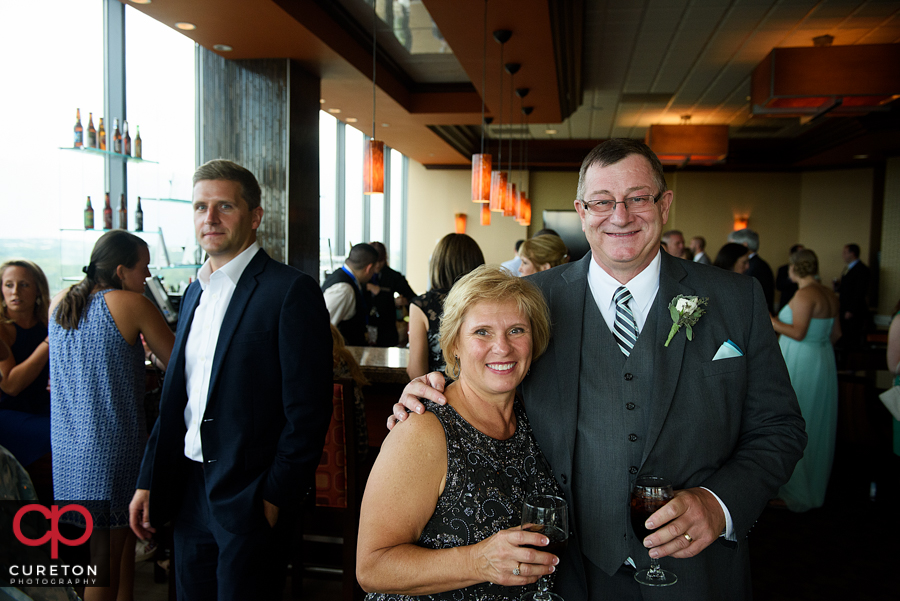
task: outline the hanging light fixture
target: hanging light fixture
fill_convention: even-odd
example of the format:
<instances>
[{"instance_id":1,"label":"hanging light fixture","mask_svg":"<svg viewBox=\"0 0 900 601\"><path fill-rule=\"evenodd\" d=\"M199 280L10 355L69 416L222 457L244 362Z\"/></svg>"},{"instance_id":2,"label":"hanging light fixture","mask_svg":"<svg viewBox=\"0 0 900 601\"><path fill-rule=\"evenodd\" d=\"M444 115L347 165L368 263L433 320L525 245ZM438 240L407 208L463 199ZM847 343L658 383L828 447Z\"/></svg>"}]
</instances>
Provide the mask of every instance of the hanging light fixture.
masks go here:
<instances>
[{"instance_id":1,"label":"hanging light fixture","mask_svg":"<svg viewBox=\"0 0 900 601\"><path fill-rule=\"evenodd\" d=\"M487 226L491 225L491 213L490 208L488 202L481 205L481 226Z\"/></svg>"},{"instance_id":2,"label":"hanging light fixture","mask_svg":"<svg viewBox=\"0 0 900 601\"><path fill-rule=\"evenodd\" d=\"M481 96L482 100L481 123L481 144L480 153L472 155L472 201L476 203L489 203L490 198L491 184L492 156L485 153L485 96L486 64L487 30L487 0L485 0L484 6L482 74L482 83Z\"/></svg>"},{"instance_id":3,"label":"hanging light fixture","mask_svg":"<svg viewBox=\"0 0 900 601\"><path fill-rule=\"evenodd\" d=\"M502 170L502 146L503 142L502 135L503 77L503 52L504 44L510 39L512 32L508 30L497 30L493 32L494 39L501 45L500 56L500 84L499 119L498 126L501 132L499 137L498 146L498 158L497 169L492 171L491 183L490 206L490 210L494 212L502 212L504 207L504 201L507 191L507 173Z\"/></svg>"},{"instance_id":4,"label":"hanging light fixture","mask_svg":"<svg viewBox=\"0 0 900 601\"><path fill-rule=\"evenodd\" d=\"M365 195L384 194L384 142L375 139L376 103L376 76L377 54L377 17L376 2L373 0L373 25L372 29L373 47L373 75L372 79L373 85L372 137L365 142L363 162L363 182Z\"/></svg>"},{"instance_id":5,"label":"hanging light fixture","mask_svg":"<svg viewBox=\"0 0 900 601\"><path fill-rule=\"evenodd\" d=\"M523 190L521 193L520 206L515 218L522 226L530 226L531 222L531 201ZM521 111L525 118L525 128L530 136L530 129L528 125L528 119L534 108L530 106L522 106ZM528 158L528 139L526 138L524 145L524 158L522 172L527 172ZM529 89L521 89L520 99L528 95ZM517 94L520 92L517 89Z\"/></svg>"},{"instance_id":6,"label":"hanging light fixture","mask_svg":"<svg viewBox=\"0 0 900 601\"><path fill-rule=\"evenodd\" d=\"M530 91L530 88L518 88L514 91L520 99L520 127L526 134L520 137L519 154L519 186L518 195L515 200L514 209L514 219L519 222L522 218L522 204L526 196L523 181L525 177L525 168L524 153L525 141L528 131L524 124L525 108L523 105L523 101ZM533 107L528 107L530 113Z\"/></svg>"},{"instance_id":7,"label":"hanging light fixture","mask_svg":"<svg viewBox=\"0 0 900 601\"><path fill-rule=\"evenodd\" d=\"M509 165L508 172L510 176L508 180L506 197L503 202L503 215L507 217L514 216L515 210L515 198L517 194L516 188L516 184L512 182L513 144L512 132L510 130L509 143ZM519 63L505 63L505 71L511 75L510 96L510 115L509 124L511 130L513 123L513 101L514 81L515 75L519 70L521 66Z\"/></svg>"}]
</instances>

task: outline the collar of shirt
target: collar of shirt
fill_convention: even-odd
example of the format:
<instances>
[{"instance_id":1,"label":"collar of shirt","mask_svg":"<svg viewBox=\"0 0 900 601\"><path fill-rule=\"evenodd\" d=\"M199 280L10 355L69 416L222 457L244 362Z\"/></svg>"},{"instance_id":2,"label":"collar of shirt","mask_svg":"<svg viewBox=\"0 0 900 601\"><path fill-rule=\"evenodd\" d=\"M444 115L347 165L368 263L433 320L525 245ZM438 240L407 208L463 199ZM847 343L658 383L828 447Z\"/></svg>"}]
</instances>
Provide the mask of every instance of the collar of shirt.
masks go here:
<instances>
[{"instance_id":1,"label":"collar of shirt","mask_svg":"<svg viewBox=\"0 0 900 601\"><path fill-rule=\"evenodd\" d=\"M658 292L661 266L661 256L660 251L646 268L625 284L632 296L629 304L638 326L638 331L642 330L652 304ZM588 282L592 295L608 326L612 332L615 317L615 310L614 297L615 292L622 284L616 280L604 270L592 259L589 266Z\"/></svg>"},{"instance_id":2,"label":"collar of shirt","mask_svg":"<svg viewBox=\"0 0 900 601\"><path fill-rule=\"evenodd\" d=\"M243 272L249 263L260 249L258 242L254 241L250 246L223 266L213 273L209 258L206 261L198 272L198 280L200 281L201 289L205 291L209 285L211 277L215 276L215 274L221 272L231 280L232 284L236 286Z\"/></svg>"},{"instance_id":3,"label":"collar of shirt","mask_svg":"<svg viewBox=\"0 0 900 601\"><path fill-rule=\"evenodd\" d=\"M757 254L758 253L752 251L749 253L748 260L749 260L755 257Z\"/></svg>"},{"instance_id":4,"label":"collar of shirt","mask_svg":"<svg viewBox=\"0 0 900 601\"><path fill-rule=\"evenodd\" d=\"M847 271L851 270L856 264L860 262L859 258L847 264Z\"/></svg>"}]
</instances>

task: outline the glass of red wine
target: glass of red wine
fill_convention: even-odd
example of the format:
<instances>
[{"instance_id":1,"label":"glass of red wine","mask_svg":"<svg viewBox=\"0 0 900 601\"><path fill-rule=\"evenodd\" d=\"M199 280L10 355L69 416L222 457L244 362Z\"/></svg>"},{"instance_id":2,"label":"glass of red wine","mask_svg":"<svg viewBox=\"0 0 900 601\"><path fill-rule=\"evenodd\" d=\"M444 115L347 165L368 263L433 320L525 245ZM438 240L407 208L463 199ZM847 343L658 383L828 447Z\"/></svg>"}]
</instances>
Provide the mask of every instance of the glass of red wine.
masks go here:
<instances>
[{"instance_id":1,"label":"glass of red wine","mask_svg":"<svg viewBox=\"0 0 900 601\"><path fill-rule=\"evenodd\" d=\"M642 541L653 532L645 527L646 520L675 496L671 484L663 478L652 476L639 476L632 491L630 501L630 513L633 530L638 539ZM661 569L656 558L651 558L651 565L649 569L638 570L635 574L635 578L639 583L649 586L668 586L677 582L677 577L674 573Z\"/></svg>"},{"instance_id":2,"label":"glass of red wine","mask_svg":"<svg viewBox=\"0 0 900 601\"><path fill-rule=\"evenodd\" d=\"M560 557L566 551L568 536L568 513L566 501L562 497L542 494L532 494L527 497L523 506L522 519L522 529L535 532L539 532L547 537L550 541L547 546L530 546L540 551L548 552ZM525 594L521 597L521 601L564 601L560 595L549 592L549 579L545 576L538 581L538 591L532 591Z\"/></svg>"}]
</instances>

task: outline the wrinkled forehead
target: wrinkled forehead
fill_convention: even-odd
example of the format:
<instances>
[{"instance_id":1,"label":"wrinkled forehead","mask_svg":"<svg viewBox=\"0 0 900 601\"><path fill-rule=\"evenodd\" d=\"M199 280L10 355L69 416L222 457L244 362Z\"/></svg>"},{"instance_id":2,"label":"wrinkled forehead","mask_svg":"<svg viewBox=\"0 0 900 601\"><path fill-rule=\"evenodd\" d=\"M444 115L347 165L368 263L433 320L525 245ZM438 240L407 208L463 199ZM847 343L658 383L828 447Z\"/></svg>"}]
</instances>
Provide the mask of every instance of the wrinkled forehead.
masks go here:
<instances>
[{"instance_id":1,"label":"wrinkled forehead","mask_svg":"<svg viewBox=\"0 0 900 601\"><path fill-rule=\"evenodd\" d=\"M652 194L656 193L656 187L651 166L644 156L632 154L615 163L604 165L597 163L590 165L585 174L585 195L610 194L614 195L641 192Z\"/></svg>"}]
</instances>

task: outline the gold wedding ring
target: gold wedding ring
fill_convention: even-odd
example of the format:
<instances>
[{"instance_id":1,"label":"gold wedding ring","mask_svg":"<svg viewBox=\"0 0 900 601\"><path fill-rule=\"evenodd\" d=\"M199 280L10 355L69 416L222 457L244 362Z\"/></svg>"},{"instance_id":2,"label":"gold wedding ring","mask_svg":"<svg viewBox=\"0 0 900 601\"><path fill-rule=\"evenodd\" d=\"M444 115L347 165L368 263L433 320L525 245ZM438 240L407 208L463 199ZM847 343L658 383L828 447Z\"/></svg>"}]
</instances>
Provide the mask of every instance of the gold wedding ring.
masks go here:
<instances>
[{"instance_id":1,"label":"gold wedding ring","mask_svg":"<svg viewBox=\"0 0 900 601\"><path fill-rule=\"evenodd\" d=\"M684 533L683 535L685 539L689 542L689 544L693 542L693 540L691 536L687 533Z\"/></svg>"},{"instance_id":2,"label":"gold wedding ring","mask_svg":"<svg viewBox=\"0 0 900 601\"><path fill-rule=\"evenodd\" d=\"M518 576L522 575L521 574L520 568L521 564L521 562L519 562L513 571L513 575Z\"/></svg>"}]
</instances>

